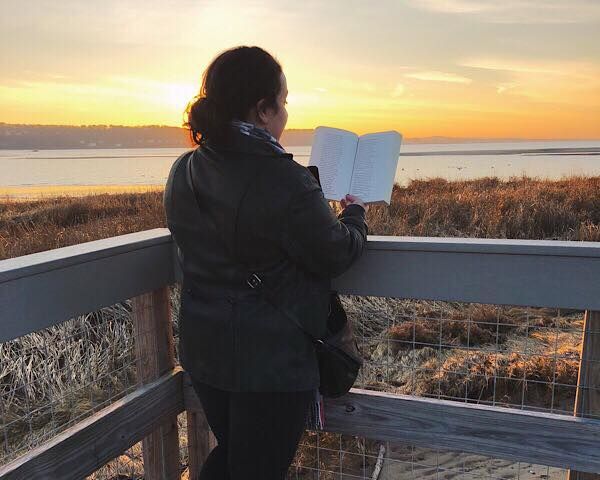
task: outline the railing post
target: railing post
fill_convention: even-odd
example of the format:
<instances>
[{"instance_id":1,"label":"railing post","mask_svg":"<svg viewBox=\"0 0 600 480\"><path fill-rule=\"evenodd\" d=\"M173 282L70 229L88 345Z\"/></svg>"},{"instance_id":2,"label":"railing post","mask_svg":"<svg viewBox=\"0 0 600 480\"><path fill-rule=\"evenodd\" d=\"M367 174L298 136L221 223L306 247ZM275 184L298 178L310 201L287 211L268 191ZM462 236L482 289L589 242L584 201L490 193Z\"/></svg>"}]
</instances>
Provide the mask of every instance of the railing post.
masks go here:
<instances>
[{"instance_id":1,"label":"railing post","mask_svg":"<svg viewBox=\"0 0 600 480\"><path fill-rule=\"evenodd\" d=\"M144 384L154 380L175 367L174 344L170 320L169 288L166 286L154 291L143 294L132 299L133 317L138 374L139 382ZM145 480L180 480L179 438L178 433L177 416L174 416L143 440L144 476Z\"/></svg>"},{"instance_id":2,"label":"railing post","mask_svg":"<svg viewBox=\"0 0 600 480\"><path fill-rule=\"evenodd\" d=\"M184 399L187 419L187 429L189 468L189 480L195 480L198 478L203 465L211 451L218 443L210 428L201 404L197 396L193 387L191 378L187 372L183 380Z\"/></svg>"},{"instance_id":3,"label":"railing post","mask_svg":"<svg viewBox=\"0 0 600 480\"><path fill-rule=\"evenodd\" d=\"M584 325L575 406L575 415L585 417L593 416L596 418L600 417L600 311L592 311L586 310L584 318ZM568 480L600 480L600 475L569 470Z\"/></svg>"},{"instance_id":4,"label":"railing post","mask_svg":"<svg viewBox=\"0 0 600 480\"><path fill-rule=\"evenodd\" d=\"M196 480L199 476L202 466L212 449L216 446L217 442L208 424L205 416L203 410L192 410L188 409L186 413L187 417L188 446L189 468L189 476L190 480Z\"/></svg>"}]
</instances>

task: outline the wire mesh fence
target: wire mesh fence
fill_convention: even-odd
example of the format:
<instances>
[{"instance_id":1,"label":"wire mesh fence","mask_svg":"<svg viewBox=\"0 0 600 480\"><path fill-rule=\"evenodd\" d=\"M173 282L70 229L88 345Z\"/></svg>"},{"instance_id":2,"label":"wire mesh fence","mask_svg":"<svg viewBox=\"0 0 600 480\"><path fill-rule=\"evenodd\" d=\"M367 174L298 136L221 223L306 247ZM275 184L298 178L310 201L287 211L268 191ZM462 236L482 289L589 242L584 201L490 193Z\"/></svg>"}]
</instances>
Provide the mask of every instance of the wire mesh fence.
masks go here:
<instances>
[{"instance_id":1,"label":"wire mesh fence","mask_svg":"<svg viewBox=\"0 0 600 480\"><path fill-rule=\"evenodd\" d=\"M134 348L130 317L130 307L126 301L93 313L83 315L52 327L0 344L0 382L1 408L0 437L2 444L0 451L0 465L29 450L135 389L137 385Z\"/></svg>"},{"instance_id":2,"label":"wire mesh fence","mask_svg":"<svg viewBox=\"0 0 600 480\"><path fill-rule=\"evenodd\" d=\"M352 324L365 362L354 387L439 399L569 415L573 415L576 397L584 312L575 310L507 306L467 303L409 300L374 297L343 296L342 301ZM492 458L463 452L424 448L409 444L385 442L324 432L306 432L302 440L288 479L437 479L446 478L493 479L566 478L567 470L558 468ZM587 417L599 417L600 413L584 409ZM588 360L588 367L596 368L594 360Z\"/></svg>"},{"instance_id":3,"label":"wire mesh fence","mask_svg":"<svg viewBox=\"0 0 600 480\"><path fill-rule=\"evenodd\" d=\"M353 436L330 433L306 431L292 466L288 472L286 480L437 480L441 479L504 480L531 480L536 479L565 480L568 470L529 463L498 459L476 454L417 446L400 442L384 442Z\"/></svg>"},{"instance_id":4,"label":"wire mesh fence","mask_svg":"<svg viewBox=\"0 0 600 480\"><path fill-rule=\"evenodd\" d=\"M138 371L139 358L136 349L136 339L132 316L132 301L126 300L94 312L78 316L54 326L0 344L0 465L4 465L128 394L141 386ZM143 463L140 443L135 445L90 477L95 479L124 478L143 478ZM178 286L171 287L171 301L174 306L171 325L177 342L177 318ZM180 443L182 466L187 460L187 443L185 437ZM179 416L180 431L185 432L185 414ZM156 333L138 330L139 338Z\"/></svg>"},{"instance_id":5,"label":"wire mesh fence","mask_svg":"<svg viewBox=\"0 0 600 480\"><path fill-rule=\"evenodd\" d=\"M574 411L583 323L583 311L347 296L341 298L354 328L365 362L355 387L463 402L572 415ZM131 302L128 300L0 345L0 465L6 463L139 387L135 339ZM459 452L452 452L324 432L305 431L288 477L292 479L491 478L497 479L565 478L565 470L496 459ZM141 441L91 475L90 479L140 479L145 477ZM179 416L179 462L182 478L187 478L187 440L184 413ZM179 286L170 289L172 327L177 353ZM585 416L600 416L599 411Z\"/></svg>"},{"instance_id":6,"label":"wire mesh fence","mask_svg":"<svg viewBox=\"0 0 600 480\"><path fill-rule=\"evenodd\" d=\"M447 302L405 300L369 297L347 297L342 300L354 325L365 364L356 383L357 387L447 400L573 415L577 385L584 311Z\"/></svg>"}]
</instances>

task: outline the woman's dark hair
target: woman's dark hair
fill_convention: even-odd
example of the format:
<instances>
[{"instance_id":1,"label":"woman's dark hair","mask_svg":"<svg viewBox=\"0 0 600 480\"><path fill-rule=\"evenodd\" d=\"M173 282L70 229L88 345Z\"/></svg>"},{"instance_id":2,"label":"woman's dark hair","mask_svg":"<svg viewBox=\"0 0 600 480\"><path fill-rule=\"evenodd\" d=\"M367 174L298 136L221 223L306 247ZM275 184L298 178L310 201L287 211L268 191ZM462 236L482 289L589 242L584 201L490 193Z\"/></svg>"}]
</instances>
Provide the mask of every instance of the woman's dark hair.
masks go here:
<instances>
[{"instance_id":1,"label":"woman's dark hair","mask_svg":"<svg viewBox=\"0 0 600 480\"><path fill-rule=\"evenodd\" d=\"M260 99L266 99L265 107L270 107L278 111L277 97L281 88L281 65L266 51L258 47L240 46L223 52L216 57L204 72L200 92L188 106L186 110L187 118L185 125L189 130L192 141L199 145L208 140L212 143L226 142L229 130L229 122L233 119L244 120L251 109Z\"/></svg>"}]
</instances>

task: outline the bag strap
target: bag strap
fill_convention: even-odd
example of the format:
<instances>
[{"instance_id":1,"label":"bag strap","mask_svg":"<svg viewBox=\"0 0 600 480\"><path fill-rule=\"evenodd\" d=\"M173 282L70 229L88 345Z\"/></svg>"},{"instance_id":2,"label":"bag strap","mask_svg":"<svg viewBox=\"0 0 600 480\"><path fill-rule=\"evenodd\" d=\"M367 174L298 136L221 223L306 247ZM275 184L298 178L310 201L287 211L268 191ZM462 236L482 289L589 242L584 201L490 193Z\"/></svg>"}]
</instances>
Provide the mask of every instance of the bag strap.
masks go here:
<instances>
[{"instance_id":1,"label":"bag strap","mask_svg":"<svg viewBox=\"0 0 600 480\"><path fill-rule=\"evenodd\" d=\"M280 303L275 300L276 296L271 289L266 286L258 274L254 272L250 274L247 280L247 283L251 288L256 290L262 294L263 298L281 313L289 319L312 340L315 345L322 345L324 344L323 340L316 338L305 329L295 317L282 307Z\"/></svg>"},{"instance_id":2,"label":"bag strap","mask_svg":"<svg viewBox=\"0 0 600 480\"><path fill-rule=\"evenodd\" d=\"M258 273L249 270L244 263L240 261L237 253L236 244L234 240L234 247L231 255L235 264L244 271L247 276L246 283L249 287L259 292L265 300L286 317L290 320L302 331L310 338L315 345L323 345L324 343L321 339L317 339L304 328L297 319L286 310L282 306L275 298L278 298L274 293L262 280ZM194 155L193 151L188 158L186 167L190 183L189 185L193 192L198 208L201 209L200 203L196 187L193 178L191 167L191 160Z\"/></svg>"}]
</instances>

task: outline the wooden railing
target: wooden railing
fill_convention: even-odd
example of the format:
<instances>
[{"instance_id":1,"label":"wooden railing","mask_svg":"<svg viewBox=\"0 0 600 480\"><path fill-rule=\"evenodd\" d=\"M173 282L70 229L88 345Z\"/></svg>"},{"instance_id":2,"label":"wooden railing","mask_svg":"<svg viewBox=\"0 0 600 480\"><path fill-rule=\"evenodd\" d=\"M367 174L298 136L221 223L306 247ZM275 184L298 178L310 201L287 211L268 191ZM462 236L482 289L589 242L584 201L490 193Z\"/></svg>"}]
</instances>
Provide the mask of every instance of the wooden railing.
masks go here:
<instances>
[{"instance_id":1,"label":"wooden railing","mask_svg":"<svg viewBox=\"0 0 600 480\"><path fill-rule=\"evenodd\" d=\"M195 476L214 442L186 372L175 366L169 318L168 286L182 279L175 260L175 247L167 229L157 229L68 247L0 262L0 342L5 342L65 321L76 315L92 311L131 298L141 387L10 463L0 467L0 479L47 478L78 479L90 474L143 438L145 479L179 479L177 415L186 409L191 479ZM600 332L600 243L578 242L400 237L371 237L365 254L349 271L333 283L341 293L406 298L544 307L556 307L586 310L586 331ZM326 401L327 431L476 453L600 474L600 420L585 417L585 409L598 408L600 383L597 368L580 369L575 417L353 389L344 398ZM598 334L583 339L582 365L600 365ZM571 478L597 478L583 474L572 472Z\"/></svg>"}]
</instances>

